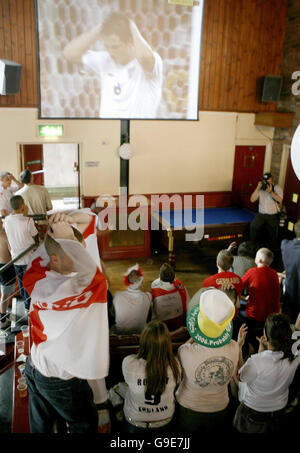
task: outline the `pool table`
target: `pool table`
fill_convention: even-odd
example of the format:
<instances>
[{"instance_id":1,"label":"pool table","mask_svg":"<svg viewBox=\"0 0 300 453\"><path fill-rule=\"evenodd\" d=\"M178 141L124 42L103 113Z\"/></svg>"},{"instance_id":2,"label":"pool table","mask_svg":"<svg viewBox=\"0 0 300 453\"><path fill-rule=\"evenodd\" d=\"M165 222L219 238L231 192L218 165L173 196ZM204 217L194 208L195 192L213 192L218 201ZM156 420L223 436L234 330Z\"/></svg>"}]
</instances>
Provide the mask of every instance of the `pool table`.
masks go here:
<instances>
[{"instance_id":1,"label":"pool table","mask_svg":"<svg viewBox=\"0 0 300 453\"><path fill-rule=\"evenodd\" d=\"M200 234L202 231L201 237L197 241L205 241L209 242L216 241L235 241L239 242L243 239L245 231L255 215L255 213L246 209L235 207L220 207L216 208L192 209L164 211L151 211L151 218L152 226L162 231L162 243L167 246L169 251L169 263L175 268L176 261L174 244L178 242L188 233L194 233L188 230L191 226L198 227Z\"/></svg>"}]
</instances>

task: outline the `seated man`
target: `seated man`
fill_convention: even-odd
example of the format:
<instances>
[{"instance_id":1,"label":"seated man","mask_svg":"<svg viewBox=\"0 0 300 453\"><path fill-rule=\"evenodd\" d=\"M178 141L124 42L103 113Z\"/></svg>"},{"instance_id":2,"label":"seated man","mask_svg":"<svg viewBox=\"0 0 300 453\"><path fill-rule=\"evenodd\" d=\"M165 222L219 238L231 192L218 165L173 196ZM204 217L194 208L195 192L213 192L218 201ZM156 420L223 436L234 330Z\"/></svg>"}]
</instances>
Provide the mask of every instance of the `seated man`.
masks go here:
<instances>
[{"instance_id":1,"label":"seated man","mask_svg":"<svg viewBox=\"0 0 300 453\"><path fill-rule=\"evenodd\" d=\"M160 277L152 282L151 288L153 301L153 312L152 319L158 319L165 322L170 331L175 330L185 324L186 307L190 298L188 293L182 282L175 277L174 269L168 264L164 263L160 269Z\"/></svg>"},{"instance_id":2,"label":"seated man","mask_svg":"<svg viewBox=\"0 0 300 453\"><path fill-rule=\"evenodd\" d=\"M237 256L234 256L232 267L232 271L236 274L242 277L247 270L255 266L255 256L257 248L256 249L255 244L249 241L246 241L241 243L238 247L237 252Z\"/></svg>"},{"instance_id":3,"label":"seated man","mask_svg":"<svg viewBox=\"0 0 300 453\"><path fill-rule=\"evenodd\" d=\"M51 224L52 236L48 233L43 244L37 250L30 266L23 279L23 284L30 295L32 303L30 317L33 344L29 358L26 363L26 375L29 393L29 415L31 432L52 433L53 418L58 414L68 423L70 433L97 432L97 410L88 380L103 380L108 373L109 359L109 342L106 295L107 289L105 278L85 249L75 238L73 229L65 223L60 222Z\"/></svg>"},{"instance_id":4,"label":"seated man","mask_svg":"<svg viewBox=\"0 0 300 453\"><path fill-rule=\"evenodd\" d=\"M115 321L115 325L112 326L111 331L112 333L123 334L137 334L141 333L147 322L149 315L151 305L152 297L149 292L145 292L141 289L144 279L142 275L141 270L138 264L128 269L125 275L124 281L128 288L126 291L116 291L113 298L113 306Z\"/></svg>"},{"instance_id":5,"label":"seated man","mask_svg":"<svg viewBox=\"0 0 300 453\"><path fill-rule=\"evenodd\" d=\"M205 279L202 286L205 287L214 287L218 289L225 285L227 287L233 285L237 292L239 298L241 297L242 287L242 281L240 277L235 273L230 271L234 260L234 258L231 252L224 249L219 252L217 256L216 263L218 269L218 273L211 276Z\"/></svg>"},{"instance_id":6,"label":"seated man","mask_svg":"<svg viewBox=\"0 0 300 453\"><path fill-rule=\"evenodd\" d=\"M277 273L274 269L270 268L274 255L268 248L262 248L257 251L255 262L257 267L252 268L247 271L242 278L243 287L247 287L249 296L247 302L245 310L240 310L239 315L242 322L246 322L249 328L248 339L252 345L256 345L255 337L253 333L254 328L262 331L265 321L270 313L280 313L280 287Z\"/></svg>"}]
</instances>

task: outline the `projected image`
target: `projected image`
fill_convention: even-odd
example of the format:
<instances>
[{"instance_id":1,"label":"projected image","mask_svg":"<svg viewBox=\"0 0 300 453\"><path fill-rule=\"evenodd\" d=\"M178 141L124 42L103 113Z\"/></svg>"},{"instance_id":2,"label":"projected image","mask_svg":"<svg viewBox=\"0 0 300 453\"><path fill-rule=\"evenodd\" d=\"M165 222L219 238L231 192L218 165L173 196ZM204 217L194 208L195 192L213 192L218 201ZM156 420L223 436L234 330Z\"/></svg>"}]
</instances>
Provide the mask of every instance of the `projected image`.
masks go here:
<instances>
[{"instance_id":1,"label":"projected image","mask_svg":"<svg viewBox=\"0 0 300 453\"><path fill-rule=\"evenodd\" d=\"M202 14L203 8L202 0L198 1L195 7L169 4L167 0L89 0L85 2L81 0L36 0L39 53L39 71L40 91L39 118L90 118L113 119L187 119L194 120L198 118L198 91L199 87Z\"/></svg>"}]
</instances>

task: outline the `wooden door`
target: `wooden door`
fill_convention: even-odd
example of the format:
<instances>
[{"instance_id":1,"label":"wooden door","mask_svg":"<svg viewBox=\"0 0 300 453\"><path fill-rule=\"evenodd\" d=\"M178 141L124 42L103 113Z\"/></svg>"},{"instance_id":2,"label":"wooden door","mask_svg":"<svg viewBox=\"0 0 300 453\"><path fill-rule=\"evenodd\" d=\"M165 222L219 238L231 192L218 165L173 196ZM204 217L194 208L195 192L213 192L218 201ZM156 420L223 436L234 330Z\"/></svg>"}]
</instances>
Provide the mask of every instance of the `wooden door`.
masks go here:
<instances>
[{"instance_id":1,"label":"wooden door","mask_svg":"<svg viewBox=\"0 0 300 453\"><path fill-rule=\"evenodd\" d=\"M30 170L33 175L33 184L44 185L44 180L43 157L43 145L35 144L25 144L21 146L21 170L27 169Z\"/></svg>"},{"instance_id":2,"label":"wooden door","mask_svg":"<svg viewBox=\"0 0 300 453\"><path fill-rule=\"evenodd\" d=\"M264 167L265 151L265 146L236 146L232 188L234 204L240 207L244 207L253 211L257 210L257 203L250 203L250 197L257 185L258 181L262 179Z\"/></svg>"},{"instance_id":3,"label":"wooden door","mask_svg":"<svg viewBox=\"0 0 300 453\"><path fill-rule=\"evenodd\" d=\"M285 206L287 217L285 225L288 228L287 233L288 236L295 237L292 228L294 223L300 219L300 182L294 171L291 162L290 154L289 156L287 166L285 182L284 193L283 205Z\"/></svg>"}]
</instances>

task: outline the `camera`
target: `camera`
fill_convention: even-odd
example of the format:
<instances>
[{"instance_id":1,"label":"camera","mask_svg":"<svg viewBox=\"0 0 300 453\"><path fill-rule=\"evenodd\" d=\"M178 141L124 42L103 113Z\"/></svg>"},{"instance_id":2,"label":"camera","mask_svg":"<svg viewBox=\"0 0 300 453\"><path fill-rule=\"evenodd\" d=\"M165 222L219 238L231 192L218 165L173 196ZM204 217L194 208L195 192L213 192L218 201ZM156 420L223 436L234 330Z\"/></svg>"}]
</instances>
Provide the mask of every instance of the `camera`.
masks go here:
<instances>
[{"instance_id":1,"label":"camera","mask_svg":"<svg viewBox=\"0 0 300 453\"><path fill-rule=\"evenodd\" d=\"M262 182L261 190L265 191L270 185L268 182L268 178L269 180L272 176L271 173L266 173L263 175ZM272 183L272 191L274 191L274 186Z\"/></svg>"},{"instance_id":2,"label":"camera","mask_svg":"<svg viewBox=\"0 0 300 453\"><path fill-rule=\"evenodd\" d=\"M270 185L267 181L263 179L262 182L261 190L265 191L269 186Z\"/></svg>"}]
</instances>

